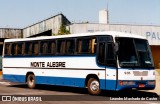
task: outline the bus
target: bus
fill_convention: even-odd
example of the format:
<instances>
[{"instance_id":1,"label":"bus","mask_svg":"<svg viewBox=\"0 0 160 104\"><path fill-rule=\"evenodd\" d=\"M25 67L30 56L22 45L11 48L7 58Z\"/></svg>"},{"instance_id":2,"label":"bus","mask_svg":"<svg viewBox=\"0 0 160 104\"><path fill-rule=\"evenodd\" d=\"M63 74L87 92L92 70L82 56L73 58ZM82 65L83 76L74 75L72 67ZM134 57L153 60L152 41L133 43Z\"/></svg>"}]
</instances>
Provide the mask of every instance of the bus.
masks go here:
<instances>
[{"instance_id":1,"label":"bus","mask_svg":"<svg viewBox=\"0 0 160 104\"><path fill-rule=\"evenodd\" d=\"M74 34L54 36L48 36L31 38L17 39L6 39L4 42L2 61L3 65L3 79L13 82L26 83L29 88L34 88L38 84L65 86L87 88L89 94L98 95L103 90L111 90L116 91L128 89L135 89L150 90L155 88L155 73L153 61L151 52L149 44L147 40L142 36L133 34L120 32L110 31L105 31L101 32L85 33L78 34Z\"/></svg>"}]
</instances>

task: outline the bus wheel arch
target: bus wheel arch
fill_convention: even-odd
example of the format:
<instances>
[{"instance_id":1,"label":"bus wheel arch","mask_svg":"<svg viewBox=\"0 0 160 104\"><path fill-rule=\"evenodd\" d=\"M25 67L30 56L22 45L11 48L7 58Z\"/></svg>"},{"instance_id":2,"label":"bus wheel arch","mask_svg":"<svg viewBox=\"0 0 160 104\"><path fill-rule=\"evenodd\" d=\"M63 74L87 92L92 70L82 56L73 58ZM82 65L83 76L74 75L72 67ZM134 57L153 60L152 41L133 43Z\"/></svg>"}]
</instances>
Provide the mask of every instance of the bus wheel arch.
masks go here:
<instances>
[{"instance_id":1,"label":"bus wheel arch","mask_svg":"<svg viewBox=\"0 0 160 104\"><path fill-rule=\"evenodd\" d=\"M27 72L26 76L26 80L27 86L31 89L35 88L36 84L35 82L36 78L35 80L35 74L32 72Z\"/></svg>"},{"instance_id":2,"label":"bus wheel arch","mask_svg":"<svg viewBox=\"0 0 160 104\"><path fill-rule=\"evenodd\" d=\"M101 90L100 89L100 81L97 75L93 74L88 74L90 75L87 75L85 82L85 84L88 90L89 94L96 95L100 94Z\"/></svg>"}]
</instances>

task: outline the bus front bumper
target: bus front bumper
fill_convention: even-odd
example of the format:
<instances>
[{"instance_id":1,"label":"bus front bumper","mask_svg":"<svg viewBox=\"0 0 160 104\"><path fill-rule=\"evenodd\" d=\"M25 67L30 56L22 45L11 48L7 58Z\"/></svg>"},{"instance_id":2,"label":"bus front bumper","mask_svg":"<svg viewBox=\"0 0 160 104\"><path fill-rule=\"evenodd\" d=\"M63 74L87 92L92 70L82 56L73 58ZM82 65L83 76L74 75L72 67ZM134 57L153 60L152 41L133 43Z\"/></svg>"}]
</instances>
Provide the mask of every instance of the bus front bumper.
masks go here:
<instances>
[{"instance_id":1,"label":"bus front bumper","mask_svg":"<svg viewBox=\"0 0 160 104\"><path fill-rule=\"evenodd\" d=\"M154 80L142 80L144 81L140 80L142 81L128 80L121 80L117 81L117 89L116 90L120 91L118 90L131 89L146 90L153 90L155 87L156 81Z\"/></svg>"}]
</instances>

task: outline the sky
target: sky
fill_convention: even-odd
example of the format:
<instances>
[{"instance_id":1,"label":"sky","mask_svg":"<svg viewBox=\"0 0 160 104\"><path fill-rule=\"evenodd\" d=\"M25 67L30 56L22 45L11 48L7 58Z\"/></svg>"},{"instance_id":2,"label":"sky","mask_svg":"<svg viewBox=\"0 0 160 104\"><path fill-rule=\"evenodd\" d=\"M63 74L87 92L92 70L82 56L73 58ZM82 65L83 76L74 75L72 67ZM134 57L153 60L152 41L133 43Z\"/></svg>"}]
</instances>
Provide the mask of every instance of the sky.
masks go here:
<instances>
[{"instance_id":1,"label":"sky","mask_svg":"<svg viewBox=\"0 0 160 104\"><path fill-rule=\"evenodd\" d=\"M108 9L109 11L109 23L112 24L124 24L145 25L156 25L160 26L160 0L0 0L0 28L24 28L38 22L60 13L62 13L72 22L83 22L88 21L91 23L98 23L99 11L103 9Z\"/></svg>"}]
</instances>

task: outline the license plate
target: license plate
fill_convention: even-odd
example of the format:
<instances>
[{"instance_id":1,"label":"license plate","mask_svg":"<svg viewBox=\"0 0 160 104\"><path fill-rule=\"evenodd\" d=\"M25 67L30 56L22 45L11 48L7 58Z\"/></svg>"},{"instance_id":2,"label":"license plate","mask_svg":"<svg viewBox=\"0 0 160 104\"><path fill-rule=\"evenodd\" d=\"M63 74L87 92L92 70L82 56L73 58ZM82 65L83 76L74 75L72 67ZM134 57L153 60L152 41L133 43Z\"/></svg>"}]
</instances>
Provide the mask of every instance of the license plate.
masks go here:
<instances>
[{"instance_id":1,"label":"license plate","mask_svg":"<svg viewBox=\"0 0 160 104\"><path fill-rule=\"evenodd\" d=\"M143 84L139 84L140 89L141 88L145 87L145 85Z\"/></svg>"}]
</instances>

